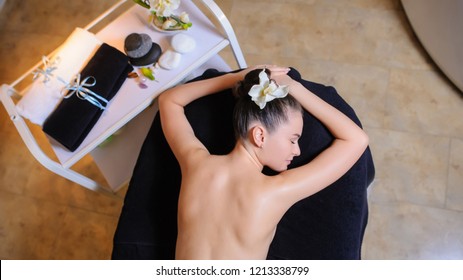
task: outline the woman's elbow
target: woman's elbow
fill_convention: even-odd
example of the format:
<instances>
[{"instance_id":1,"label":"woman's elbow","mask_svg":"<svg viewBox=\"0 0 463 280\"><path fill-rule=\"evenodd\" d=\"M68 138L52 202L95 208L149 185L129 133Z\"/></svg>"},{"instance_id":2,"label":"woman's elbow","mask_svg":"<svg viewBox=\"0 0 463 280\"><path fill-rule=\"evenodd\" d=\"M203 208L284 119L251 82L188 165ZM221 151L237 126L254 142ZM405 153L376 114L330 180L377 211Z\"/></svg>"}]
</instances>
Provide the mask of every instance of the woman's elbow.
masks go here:
<instances>
[{"instance_id":1,"label":"woman's elbow","mask_svg":"<svg viewBox=\"0 0 463 280\"><path fill-rule=\"evenodd\" d=\"M369 137L362 129L361 132L358 137L357 142L359 146L362 150L363 151L368 147L369 143Z\"/></svg>"},{"instance_id":2,"label":"woman's elbow","mask_svg":"<svg viewBox=\"0 0 463 280\"><path fill-rule=\"evenodd\" d=\"M169 93L168 91L165 91L159 95L157 99L158 99L158 104L160 109L166 106L167 102L168 103L170 99L168 92Z\"/></svg>"}]
</instances>

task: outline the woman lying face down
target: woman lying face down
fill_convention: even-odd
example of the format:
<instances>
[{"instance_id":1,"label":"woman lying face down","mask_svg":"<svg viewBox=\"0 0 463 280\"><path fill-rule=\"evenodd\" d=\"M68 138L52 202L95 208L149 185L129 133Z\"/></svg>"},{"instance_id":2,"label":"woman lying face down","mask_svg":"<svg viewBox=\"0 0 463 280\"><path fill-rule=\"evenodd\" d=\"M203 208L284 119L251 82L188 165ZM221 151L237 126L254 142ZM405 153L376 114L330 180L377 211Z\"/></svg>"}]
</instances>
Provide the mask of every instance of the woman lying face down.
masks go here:
<instances>
[{"instance_id":1,"label":"woman lying face down","mask_svg":"<svg viewBox=\"0 0 463 280\"><path fill-rule=\"evenodd\" d=\"M270 71L254 70L247 74L244 80L237 83L234 89L234 94L237 99L233 117L234 130L237 139L247 145L254 145L258 147L257 154L259 162L272 169L279 172L286 170L294 157L299 155L300 151L298 141L301 136L303 123L302 114L302 108L295 98L288 94L288 87L278 87L275 82L269 79ZM274 92L265 94L264 90L271 91L273 86ZM273 96L279 96L274 99L270 100Z\"/></svg>"},{"instance_id":2,"label":"woman lying face down","mask_svg":"<svg viewBox=\"0 0 463 280\"><path fill-rule=\"evenodd\" d=\"M178 207L178 233L176 251L176 259L265 259L279 220L294 203L319 191L335 181L351 168L368 145L368 136L346 116L319 98L287 75L289 68L271 66L264 69L257 67L209 79L185 84L171 89L162 94L159 99L162 128L167 140L180 165L182 176L182 182ZM211 155L196 137L184 113L184 107L195 99L227 89L232 87L237 100L234 113L234 126L237 139L234 149L226 156ZM332 144L309 163L287 171L290 161L300 153L298 142L302 132L302 108L320 120L330 131L335 138ZM281 173L275 176L267 176L261 173L265 165Z\"/></svg>"}]
</instances>

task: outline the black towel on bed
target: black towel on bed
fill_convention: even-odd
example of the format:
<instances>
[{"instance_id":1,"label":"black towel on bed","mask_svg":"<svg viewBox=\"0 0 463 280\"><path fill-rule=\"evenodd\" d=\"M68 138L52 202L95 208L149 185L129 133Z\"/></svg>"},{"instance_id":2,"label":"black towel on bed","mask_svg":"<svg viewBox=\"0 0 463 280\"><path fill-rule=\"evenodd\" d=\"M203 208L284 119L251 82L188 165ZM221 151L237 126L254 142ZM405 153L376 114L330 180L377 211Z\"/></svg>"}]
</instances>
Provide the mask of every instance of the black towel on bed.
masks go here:
<instances>
[{"instance_id":1,"label":"black towel on bed","mask_svg":"<svg viewBox=\"0 0 463 280\"><path fill-rule=\"evenodd\" d=\"M63 99L62 101L47 119L44 123L42 130L72 152L76 150L96 123L103 112L100 108L92 104L86 100L79 99L75 93L71 97ZM113 47L103 43L80 73L81 81L90 76L95 78L95 85L87 88L109 101L114 97L126 79L128 74L134 69L130 64L127 56ZM99 102L104 106L107 105L103 102Z\"/></svg>"},{"instance_id":2,"label":"black towel on bed","mask_svg":"<svg viewBox=\"0 0 463 280\"><path fill-rule=\"evenodd\" d=\"M268 254L268 259L322 259L326 260L337 259L361 259L361 247L368 217L367 188L374 178L375 171L370 149L368 148L350 170L333 184L321 191L297 203L290 208L280 221ZM293 168L304 164L310 161L331 144L334 138L321 122L305 111L303 132L299 143L301 150L301 155L295 158L289 168ZM339 95L335 88L303 80L297 71L291 71L289 75L321 98L345 114L361 127L361 123L354 111Z\"/></svg>"},{"instance_id":3,"label":"black towel on bed","mask_svg":"<svg viewBox=\"0 0 463 280\"><path fill-rule=\"evenodd\" d=\"M363 234L366 226L368 209L366 198L366 190L374 176L374 167L370 151L368 148L357 163L340 179L324 190L295 204L284 216L278 225L276 234L269 251L268 259L359 259ZM131 179L115 235L112 255L112 259L173 259L175 255L175 246L177 231L177 203L181 179L179 166L166 141L162 132L159 115L157 115L145 140ZM193 128L196 135L213 154L227 154L232 150L235 144L232 125L232 114L234 102L230 89L226 91L196 100L185 108L185 113ZM326 128L316 119L306 112L304 116L304 130L299 142L301 149L301 155L294 159L290 168L306 163L331 144L333 138ZM298 72L293 68L289 74L310 90L343 112L360 125L359 120L350 106L339 96L334 88L302 80ZM215 70L209 70L195 80L210 78L223 74ZM270 176L272 172L268 170L264 171Z\"/></svg>"}]
</instances>

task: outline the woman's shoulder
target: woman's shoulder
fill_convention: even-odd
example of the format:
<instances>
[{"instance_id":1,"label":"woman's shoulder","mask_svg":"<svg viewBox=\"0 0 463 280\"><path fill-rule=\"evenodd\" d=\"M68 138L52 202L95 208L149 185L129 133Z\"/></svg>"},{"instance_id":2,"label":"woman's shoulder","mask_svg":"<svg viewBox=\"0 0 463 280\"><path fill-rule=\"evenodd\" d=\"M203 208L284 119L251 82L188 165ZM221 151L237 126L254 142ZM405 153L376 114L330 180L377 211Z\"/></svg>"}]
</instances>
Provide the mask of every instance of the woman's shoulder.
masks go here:
<instances>
[{"instance_id":1,"label":"woman's shoulder","mask_svg":"<svg viewBox=\"0 0 463 280\"><path fill-rule=\"evenodd\" d=\"M197 175L202 174L212 176L219 174L224 174L228 170L226 162L224 156L212 155L206 152L200 152L190 155L186 168L193 173Z\"/></svg>"}]
</instances>

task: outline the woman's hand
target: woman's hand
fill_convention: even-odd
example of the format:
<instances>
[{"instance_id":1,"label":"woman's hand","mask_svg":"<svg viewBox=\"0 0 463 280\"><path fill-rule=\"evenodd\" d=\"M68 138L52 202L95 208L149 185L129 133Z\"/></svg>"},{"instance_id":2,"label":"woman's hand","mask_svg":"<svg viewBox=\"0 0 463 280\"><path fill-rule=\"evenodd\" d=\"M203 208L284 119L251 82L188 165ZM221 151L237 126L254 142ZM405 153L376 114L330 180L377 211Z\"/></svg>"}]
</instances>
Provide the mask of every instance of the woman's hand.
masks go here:
<instances>
[{"instance_id":1,"label":"woman's hand","mask_svg":"<svg viewBox=\"0 0 463 280\"><path fill-rule=\"evenodd\" d=\"M288 67L274 65L266 64L260 64L262 65L257 65L249 67L238 72L237 73L239 76L238 80L243 80L247 73L248 73L253 70L258 69L263 69L265 68L271 71L271 79L275 79L275 77L282 75L286 75L290 70L290 68Z\"/></svg>"},{"instance_id":2,"label":"woman's hand","mask_svg":"<svg viewBox=\"0 0 463 280\"><path fill-rule=\"evenodd\" d=\"M285 85L290 87L290 91L291 93L291 88L300 83L293 79L288 75L287 75L290 69L286 67L279 67L275 66L277 67L268 67L268 68L271 72L271 76L270 78L274 80L278 85Z\"/></svg>"},{"instance_id":3,"label":"woman's hand","mask_svg":"<svg viewBox=\"0 0 463 280\"><path fill-rule=\"evenodd\" d=\"M276 76L285 75L290 71L290 68L288 67L279 66L275 65L263 65L265 66L260 68L265 68L271 71L271 76L270 78L274 79Z\"/></svg>"}]
</instances>

